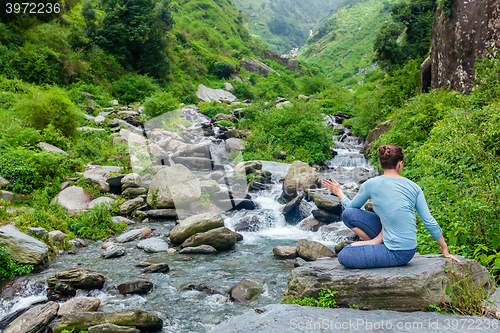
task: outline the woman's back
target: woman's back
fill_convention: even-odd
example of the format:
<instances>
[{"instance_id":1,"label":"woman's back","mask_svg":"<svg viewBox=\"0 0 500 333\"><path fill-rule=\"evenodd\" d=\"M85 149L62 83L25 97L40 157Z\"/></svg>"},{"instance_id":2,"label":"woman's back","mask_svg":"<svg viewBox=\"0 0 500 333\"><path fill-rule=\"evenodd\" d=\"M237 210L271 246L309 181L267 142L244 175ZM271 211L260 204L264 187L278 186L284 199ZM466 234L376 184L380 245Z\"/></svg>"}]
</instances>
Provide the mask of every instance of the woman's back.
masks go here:
<instances>
[{"instance_id":1,"label":"woman's back","mask_svg":"<svg viewBox=\"0 0 500 333\"><path fill-rule=\"evenodd\" d=\"M350 203L348 199L341 200L345 208L361 208L368 199L371 199L374 211L380 218L383 229L383 240L385 245L392 250L406 250L415 249L417 245L415 207L422 220L433 237L439 237L442 233L441 229L428 210L423 193L418 185L406 178L396 178L383 176L379 176L369 180L362 185L357 196Z\"/></svg>"}]
</instances>

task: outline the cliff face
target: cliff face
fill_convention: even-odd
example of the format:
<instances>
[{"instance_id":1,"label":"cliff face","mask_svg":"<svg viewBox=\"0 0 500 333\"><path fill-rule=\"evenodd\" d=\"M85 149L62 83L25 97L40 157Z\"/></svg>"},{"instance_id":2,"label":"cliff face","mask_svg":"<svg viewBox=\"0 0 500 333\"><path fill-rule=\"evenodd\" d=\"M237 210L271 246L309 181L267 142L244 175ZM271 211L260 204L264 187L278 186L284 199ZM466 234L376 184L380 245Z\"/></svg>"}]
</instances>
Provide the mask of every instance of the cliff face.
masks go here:
<instances>
[{"instance_id":1,"label":"cliff face","mask_svg":"<svg viewBox=\"0 0 500 333\"><path fill-rule=\"evenodd\" d=\"M432 62L432 87L437 88L449 85L455 90L465 93L469 93L474 76L474 64L476 59L480 59L491 49L495 57L500 47L500 0L452 0L449 8L441 8L437 11L433 25L433 35L431 56Z\"/></svg>"}]
</instances>

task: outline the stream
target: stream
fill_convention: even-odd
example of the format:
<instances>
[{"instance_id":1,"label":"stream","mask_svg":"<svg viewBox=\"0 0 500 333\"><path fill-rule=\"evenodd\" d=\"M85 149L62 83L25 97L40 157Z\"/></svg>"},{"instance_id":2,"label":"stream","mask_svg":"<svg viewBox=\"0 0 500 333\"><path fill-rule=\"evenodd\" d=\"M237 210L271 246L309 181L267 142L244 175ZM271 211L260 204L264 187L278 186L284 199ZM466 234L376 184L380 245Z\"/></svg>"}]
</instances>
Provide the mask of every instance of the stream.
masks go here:
<instances>
[{"instance_id":1,"label":"stream","mask_svg":"<svg viewBox=\"0 0 500 333\"><path fill-rule=\"evenodd\" d=\"M282 191L282 181L290 164L262 161L263 169L272 172L272 186L267 190L249 193L258 208L251 211L241 210L222 213L226 226L232 230L241 218L252 215L262 220L261 228L254 232L241 232L244 239L236 244L233 250L212 255L186 255L161 253L149 254L137 248L138 240L122 244L128 253L122 257L106 260L101 258L103 241L90 242L89 246L75 250L75 254L62 254L53 258L44 269L13 281L7 289L4 285L0 302L0 318L26 306L46 299L46 279L59 271L69 268L79 266L98 271L108 278L103 290L82 291L76 296L91 296L101 299L100 312L124 308L137 308L154 313L166 321L162 332L208 332L216 325L229 318L269 304L279 303L286 288L289 276L294 267L294 260L275 260L272 250L275 246L295 246L299 238L318 241L331 248L343 239L328 225L320 228L317 232L303 231L296 225L287 224L281 210L284 205L279 201ZM320 178L334 178L340 182L346 192L352 191L363 181L374 176L376 172L360 152L363 143L357 138L349 135L349 130L334 138L337 142L336 157L324 162L325 167L318 171ZM244 305L235 304L229 301L227 291L231 286L245 279L260 281L263 285L263 292ZM149 279L156 286L149 294L125 296L119 294L116 288L119 284L139 277ZM164 274L143 274L135 265L145 260L168 263L170 271ZM176 222L137 224L131 228L147 226L153 228L153 237L166 237ZM182 289L191 284L209 286L213 293ZM213 152L216 148L211 137L204 137ZM11 299L5 299L5 290L12 293ZM327 121L332 122L336 125L334 117ZM345 228L342 223L340 229Z\"/></svg>"}]
</instances>

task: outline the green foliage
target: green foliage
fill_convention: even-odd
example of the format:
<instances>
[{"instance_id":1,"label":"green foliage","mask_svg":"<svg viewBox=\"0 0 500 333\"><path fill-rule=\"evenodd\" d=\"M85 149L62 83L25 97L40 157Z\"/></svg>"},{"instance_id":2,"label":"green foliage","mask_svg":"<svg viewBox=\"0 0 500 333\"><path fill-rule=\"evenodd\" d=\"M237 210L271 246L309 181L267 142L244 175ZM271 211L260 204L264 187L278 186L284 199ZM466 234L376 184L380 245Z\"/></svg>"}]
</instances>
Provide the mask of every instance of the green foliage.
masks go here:
<instances>
[{"instance_id":1,"label":"green foliage","mask_svg":"<svg viewBox=\"0 0 500 333\"><path fill-rule=\"evenodd\" d=\"M79 237L95 240L104 240L106 238L124 230L127 226L125 222L115 223L111 220L112 216L111 210L116 214L118 211L117 205L110 207L110 205L106 203L101 204L96 206L92 209L85 213L78 215L69 222L69 230Z\"/></svg>"},{"instance_id":2,"label":"green foliage","mask_svg":"<svg viewBox=\"0 0 500 333\"><path fill-rule=\"evenodd\" d=\"M25 232L28 227L43 227L48 231L59 230L65 233L68 233L67 222L69 218L66 214L65 209L58 205L50 205L52 199L58 192L60 188L59 184L48 186L42 189L39 189L33 192L33 196L31 200L33 207L22 213L14 220L14 224L22 231Z\"/></svg>"},{"instance_id":3,"label":"green foliage","mask_svg":"<svg viewBox=\"0 0 500 333\"><path fill-rule=\"evenodd\" d=\"M138 102L142 102L148 97L160 89L157 83L151 78L145 75L133 74L128 74L121 77L117 80L113 82L112 91L114 96L118 97L121 102L127 103Z\"/></svg>"},{"instance_id":4,"label":"green foliage","mask_svg":"<svg viewBox=\"0 0 500 333\"><path fill-rule=\"evenodd\" d=\"M125 68L132 69L140 73L147 74L153 77L162 78L167 74L169 63L165 52L167 45L166 32L170 30L174 22L170 10L170 2L166 0L159 1L151 0L103 0L103 8L106 13L103 20L101 28L98 32L97 43L106 51L114 55Z\"/></svg>"},{"instance_id":5,"label":"green foliage","mask_svg":"<svg viewBox=\"0 0 500 333\"><path fill-rule=\"evenodd\" d=\"M69 92L69 96L74 103L80 105L88 105L89 101L87 96L82 94L83 92L92 94L91 99L96 102L98 106L105 107L111 107L110 101L114 99L112 96L104 87L92 84L89 84L81 81L76 83L71 84L68 88Z\"/></svg>"},{"instance_id":6,"label":"green foliage","mask_svg":"<svg viewBox=\"0 0 500 333\"><path fill-rule=\"evenodd\" d=\"M463 269L464 273L459 273L454 268L447 271L449 274L449 284L446 289L446 293L451 296L451 302L443 304L433 307L433 309L441 312L459 315L478 316L483 316L485 313L485 302L489 296L486 288L489 286L477 285L474 282L474 278L470 272L470 269ZM489 281L488 283L493 283L493 281Z\"/></svg>"},{"instance_id":7,"label":"green foliage","mask_svg":"<svg viewBox=\"0 0 500 333\"><path fill-rule=\"evenodd\" d=\"M259 159L270 160L277 160L281 158L283 151L287 155L285 161L289 162L300 160L310 164L322 162L332 155L330 149L332 134L323 123L321 109L316 104L296 102L293 106L280 109L266 107L259 104L252 109L246 109L245 112L249 118L246 124L251 129L251 135L247 138L248 144L244 152L244 159L249 160Z\"/></svg>"},{"instance_id":8,"label":"green foliage","mask_svg":"<svg viewBox=\"0 0 500 333\"><path fill-rule=\"evenodd\" d=\"M226 79L230 77L233 74L234 70L234 66L231 64L227 62L219 62L215 63L211 71L212 73L220 79Z\"/></svg>"},{"instance_id":9,"label":"green foliage","mask_svg":"<svg viewBox=\"0 0 500 333\"><path fill-rule=\"evenodd\" d=\"M374 49L376 53L376 59L383 66L398 64L402 63L403 59L405 56L402 51L400 44L396 41L404 31L402 24L389 21L382 26L379 33L376 37L374 44Z\"/></svg>"},{"instance_id":10,"label":"green foliage","mask_svg":"<svg viewBox=\"0 0 500 333\"><path fill-rule=\"evenodd\" d=\"M238 99L243 100L247 99L252 100L255 98L255 90L251 85L241 81L235 80L232 83L234 90L233 94L238 98Z\"/></svg>"},{"instance_id":11,"label":"green foliage","mask_svg":"<svg viewBox=\"0 0 500 333\"><path fill-rule=\"evenodd\" d=\"M282 303L289 304L297 304L303 306L312 306L324 308L334 308L338 306L334 297L339 291L332 291L329 289L322 289L319 293L318 299L310 297L306 297L301 299L293 299L295 300L288 299L284 299Z\"/></svg>"},{"instance_id":12,"label":"green foliage","mask_svg":"<svg viewBox=\"0 0 500 333\"><path fill-rule=\"evenodd\" d=\"M452 5L454 0L438 0L438 9L443 10L444 16L445 18L449 20L451 18L452 12Z\"/></svg>"},{"instance_id":13,"label":"green foliage","mask_svg":"<svg viewBox=\"0 0 500 333\"><path fill-rule=\"evenodd\" d=\"M199 201L198 199L197 205L202 207L204 208L208 208L210 205L210 194L206 192L202 192Z\"/></svg>"},{"instance_id":14,"label":"green foliage","mask_svg":"<svg viewBox=\"0 0 500 333\"><path fill-rule=\"evenodd\" d=\"M174 98L170 93L163 91L159 91L144 101L144 112L149 118L153 118L160 115L165 113L176 109L179 107L179 103L178 99Z\"/></svg>"},{"instance_id":15,"label":"green foliage","mask_svg":"<svg viewBox=\"0 0 500 333\"><path fill-rule=\"evenodd\" d=\"M22 98L14 107L14 111L20 116L24 118L29 126L39 130L47 128L50 124L59 130L67 137L74 136L79 122L79 115L76 107L64 90L53 87L37 93L35 96Z\"/></svg>"},{"instance_id":16,"label":"green foliage","mask_svg":"<svg viewBox=\"0 0 500 333\"><path fill-rule=\"evenodd\" d=\"M9 249L4 247L0 247L0 279L10 279L20 275L29 274L34 269L33 265L24 265L16 262L12 260L9 256Z\"/></svg>"},{"instance_id":17,"label":"green foliage","mask_svg":"<svg viewBox=\"0 0 500 333\"><path fill-rule=\"evenodd\" d=\"M376 53L376 58L385 65L393 66L404 64L407 60L420 58L428 53L432 38L432 26L437 6L437 0L416 0L412 1L402 1L394 4L391 15L392 21L382 26L378 35L374 46ZM399 44L397 41L403 31L402 27L404 27L404 38Z\"/></svg>"},{"instance_id":18,"label":"green foliage","mask_svg":"<svg viewBox=\"0 0 500 333\"><path fill-rule=\"evenodd\" d=\"M43 179L31 159L24 158L31 153L29 151L19 150L6 152L0 156L0 175L10 181L10 183L7 187L7 189L18 193L29 193L34 189L41 187L43 183Z\"/></svg>"},{"instance_id":19,"label":"green foliage","mask_svg":"<svg viewBox=\"0 0 500 333\"><path fill-rule=\"evenodd\" d=\"M205 115L211 118L218 114L228 114L231 112L230 111L218 105L220 103L212 102L200 105L200 112Z\"/></svg>"},{"instance_id":20,"label":"green foliage","mask_svg":"<svg viewBox=\"0 0 500 333\"><path fill-rule=\"evenodd\" d=\"M219 120L218 123L220 125L226 127L232 128L236 127L234 123L226 120Z\"/></svg>"},{"instance_id":21,"label":"green foliage","mask_svg":"<svg viewBox=\"0 0 500 333\"><path fill-rule=\"evenodd\" d=\"M348 120L344 124L350 126L352 131L357 134L365 136L375 127L380 123L390 118L393 112L405 104L407 101L418 93L420 62L419 60L409 62L403 67L387 75L376 70L369 76L369 80L352 92L337 86L334 86L318 94L319 98L323 99L322 106L326 108L324 112L328 114L333 114L340 112L354 117Z\"/></svg>"}]
</instances>

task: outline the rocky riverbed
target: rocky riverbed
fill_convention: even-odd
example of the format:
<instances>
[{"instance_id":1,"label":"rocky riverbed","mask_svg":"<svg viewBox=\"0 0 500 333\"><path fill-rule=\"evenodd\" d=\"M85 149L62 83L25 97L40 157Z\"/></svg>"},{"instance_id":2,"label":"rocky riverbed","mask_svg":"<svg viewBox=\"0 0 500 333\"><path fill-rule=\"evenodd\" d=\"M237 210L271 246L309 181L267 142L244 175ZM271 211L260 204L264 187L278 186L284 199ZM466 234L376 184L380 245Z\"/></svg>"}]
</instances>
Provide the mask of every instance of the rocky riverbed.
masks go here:
<instances>
[{"instance_id":1,"label":"rocky riverbed","mask_svg":"<svg viewBox=\"0 0 500 333\"><path fill-rule=\"evenodd\" d=\"M87 210L99 202L110 202L122 197L129 199L120 206L121 216L114 217L112 221L128 223L127 231L103 241L73 240L74 248L63 251L40 270L3 285L0 306L0 329L16 333L16 327L43 327L57 317L59 321L49 324L56 333L68 328L99 330L98 326L106 322L120 326L132 326L141 331L161 329L165 332L207 332L229 318L281 301L284 294L288 297L315 296L321 287L337 288L335 279L344 276L338 271L333 247L343 240L355 239L355 235L340 222L342 209L338 198L319 187L322 178L336 178L349 196L354 196L361 183L376 174L361 152L363 142L352 136L337 117L324 118L338 134L332 159L314 168L299 161L289 164L260 161L233 163L244 145L244 133L218 125L217 120L229 116L234 121L245 114L237 109L230 115L220 115L211 119L198 113L195 107L189 106L176 111L166 119L153 119L142 130L133 125L137 111L126 111L128 129L117 129L116 141L129 143L133 173L119 175L119 168L94 166L81 175L108 195L92 201L80 187L66 185L54 201L71 213ZM0 231L1 239L10 239L12 248L18 246L19 258L30 264L44 261L48 248L34 237L49 237L55 244L61 241L61 233L30 229L30 237L4 226ZM371 303L362 301L369 290L351 291L353 283L345 286L343 306L357 305L369 309L377 308ZM422 281L433 268L442 273L444 267L438 259L432 264L424 260L420 266ZM173 119L182 120L177 131L161 127ZM383 289L390 276L375 276L371 278ZM367 279L363 273L353 270L347 280ZM118 122L114 120L108 125L104 112L95 123L105 127ZM411 291L398 294L398 298L413 297ZM403 266L400 281L410 274ZM22 316L23 309L41 302L36 306ZM479 281L484 285L488 279L487 271ZM390 305L392 297L385 295L384 301ZM416 310L415 306L398 310ZM438 285L440 275L432 280ZM92 314L80 313L98 310ZM145 153L150 160L144 162ZM390 294L397 294L396 287Z\"/></svg>"}]
</instances>

